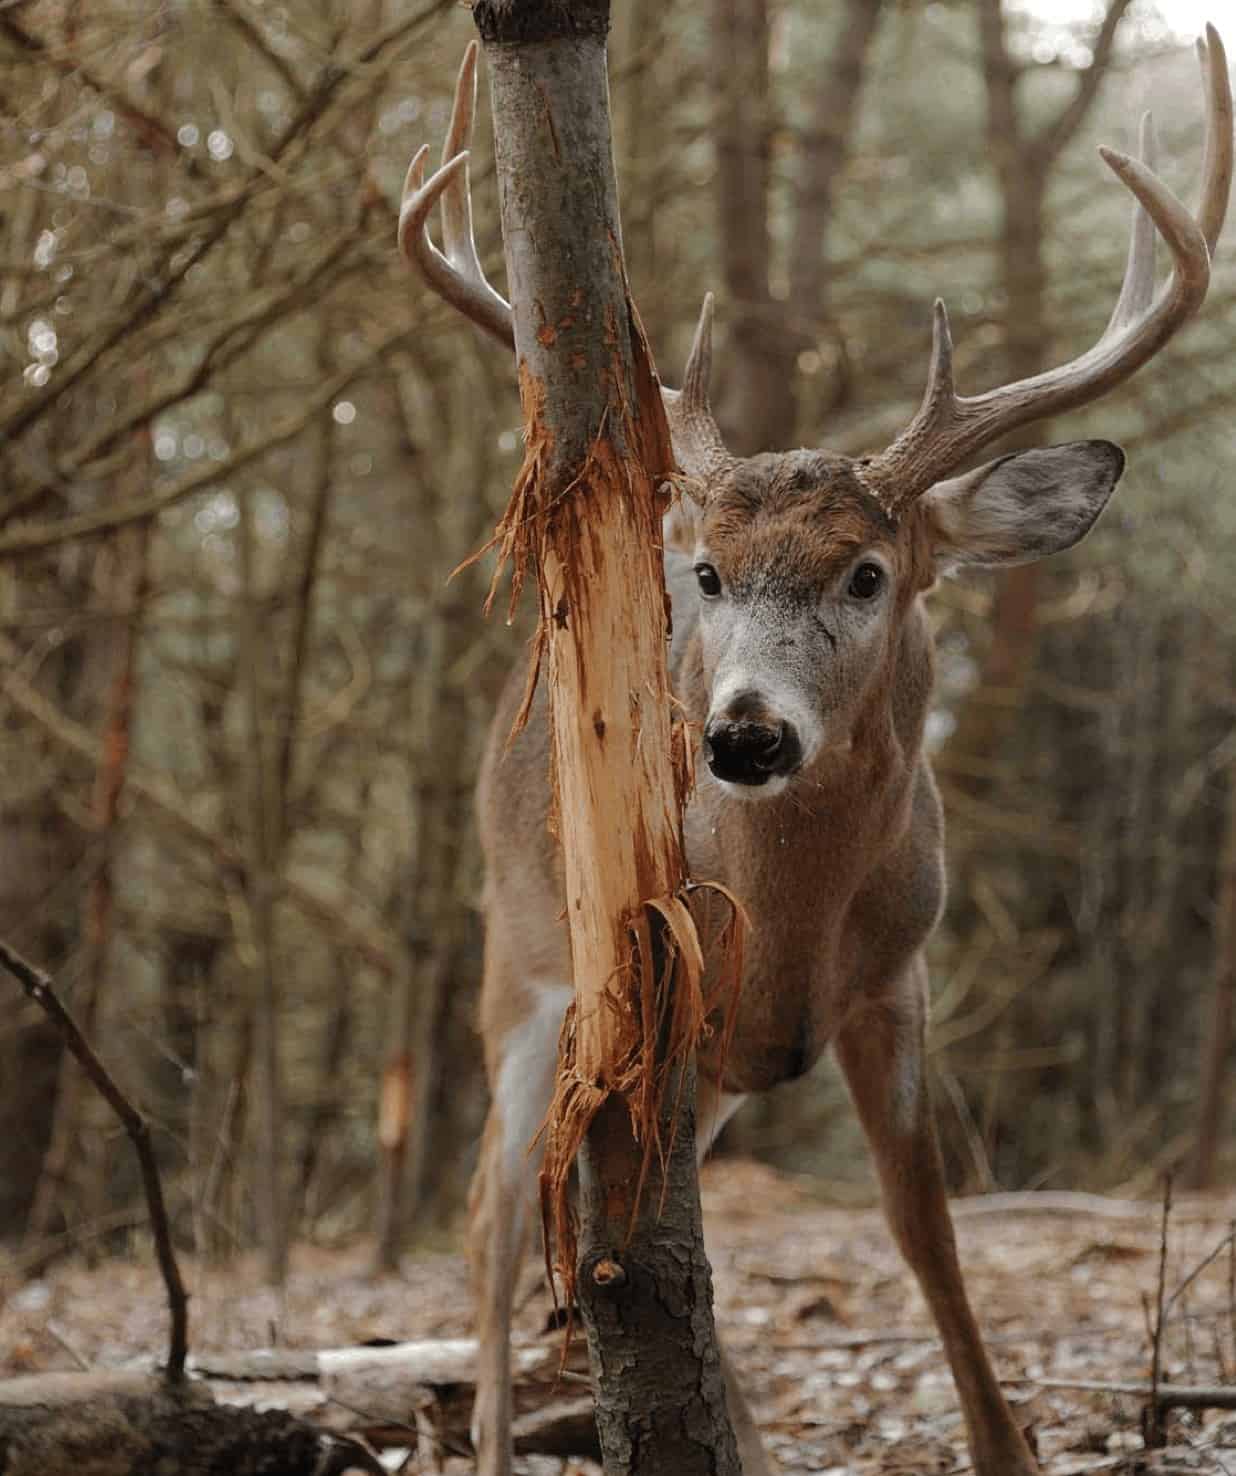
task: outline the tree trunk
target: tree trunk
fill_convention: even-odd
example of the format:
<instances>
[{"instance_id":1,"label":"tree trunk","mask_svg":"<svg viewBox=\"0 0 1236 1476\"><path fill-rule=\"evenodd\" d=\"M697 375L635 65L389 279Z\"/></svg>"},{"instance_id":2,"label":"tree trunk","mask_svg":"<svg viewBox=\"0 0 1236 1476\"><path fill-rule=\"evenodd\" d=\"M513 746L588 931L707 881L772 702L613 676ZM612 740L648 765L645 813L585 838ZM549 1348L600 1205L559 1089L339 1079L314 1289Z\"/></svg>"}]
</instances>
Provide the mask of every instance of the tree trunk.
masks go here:
<instances>
[{"instance_id":1,"label":"tree trunk","mask_svg":"<svg viewBox=\"0 0 1236 1476\"><path fill-rule=\"evenodd\" d=\"M1228 1057L1236 1011L1236 764L1229 766L1227 811L1223 846L1219 859L1215 927L1215 955L1210 1024L1202 1043L1202 1084L1194 1159L1190 1174L1190 1187L1200 1190L1213 1189L1221 1126Z\"/></svg>"},{"instance_id":2,"label":"tree trunk","mask_svg":"<svg viewBox=\"0 0 1236 1476\"><path fill-rule=\"evenodd\" d=\"M632 1137L626 1103L611 1097L596 1118L580 1163L581 1208L584 1221L577 1294L586 1320L592 1368L598 1371L595 1415L607 1472L700 1473L741 1470L728 1425L721 1368L713 1326L711 1273L700 1232L701 1214L695 1165L694 1066L682 1067L683 1101L692 1105L671 1122L679 1080L676 1072L664 1096L660 1133L671 1149L663 1171L672 1191L660 1207L660 1175L650 1180L635 1226L630 1225L630 1185L639 1181L644 1149ZM699 1347L711 1349L711 1356L700 1358Z\"/></svg>"},{"instance_id":3,"label":"tree trunk","mask_svg":"<svg viewBox=\"0 0 1236 1476\"><path fill-rule=\"evenodd\" d=\"M562 843L576 1001L547 1136L546 1173L568 1286L575 1279L571 1228L564 1206L568 1167L584 1131L592 1124L583 1179L609 1191L584 1195L585 1307L600 1409L611 1413L600 1432L607 1473L736 1473L739 1459L724 1405L703 1246L689 1107L682 1107L672 1152L655 1153L662 1101L678 1102L677 1069L689 1055L704 1016L693 925L681 894L685 875L682 850L683 733L672 731L666 658L668 628L660 543L661 483L674 464L656 376L625 282L611 147L605 48L609 0L583 0L568 9L549 0L480 0L473 11L489 57L499 185L526 439L525 460L500 535L516 584L530 567L539 585L538 655L548 658L558 829ZM613 1344L640 1348L640 1364L675 1368L671 1387L636 1388L636 1363ZM602 1315L591 1290L606 1284L622 1315ZM655 940L656 916L670 917L663 968ZM673 1039L658 1039L658 1021L675 1020Z\"/></svg>"},{"instance_id":4,"label":"tree trunk","mask_svg":"<svg viewBox=\"0 0 1236 1476\"><path fill-rule=\"evenodd\" d=\"M732 368L719 383L717 414L728 444L740 456L791 444L794 436L793 366L804 340L801 334L789 335L784 303L773 298L770 288L771 241L768 214L770 177L771 109L769 78L769 30L767 0L714 0L711 54L717 169L718 232L723 277L731 314L728 359Z\"/></svg>"},{"instance_id":5,"label":"tree trunk","mask_svg":"<svg viewBox=\"0 0 1236 1476\"><path fill-rule=\"evenodd\" d=\"M973 777L984 761L1001 755L1017 719L1023 694L1034 665L1037 643L1037 612L1040 589L1040 565L1031 563L1003 571L995 590L990 621L990 639L978 683L959 712L957 726L938 762L944 771L953 766L966 773L966 788L983 792L984 787ZM1047 181L1017 158L998 154L1003 205L1003 226L1000 247L1001 284L1007 301L1004 360L1006 381L1018 380L1038 374L1047 363L1046 284L1043 201ZM1048 427L1043 421L1005 439L1000 449L1010 451L1044 443Z\"/></svg>"}]
</instances>

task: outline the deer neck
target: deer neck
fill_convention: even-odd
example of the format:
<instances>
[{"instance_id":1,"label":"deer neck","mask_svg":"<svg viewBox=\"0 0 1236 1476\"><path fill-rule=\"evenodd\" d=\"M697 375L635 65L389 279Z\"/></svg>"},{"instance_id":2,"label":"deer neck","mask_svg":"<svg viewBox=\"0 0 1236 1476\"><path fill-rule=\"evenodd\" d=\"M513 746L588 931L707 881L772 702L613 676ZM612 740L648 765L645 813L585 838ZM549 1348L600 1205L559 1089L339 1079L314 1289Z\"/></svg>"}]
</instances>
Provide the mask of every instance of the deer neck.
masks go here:
<instances>
[{"instance_id":1,"label":"deer neck","mask_svg":"<svg viewBox=\"0 0 1236 1476\"><path fill-rule=\"evenodd\" d=\"M868 959L878 973L898 968L929 932L938 906L938 889L915 884L924 846L915 844L917 786L927 783L920 747L931 681L931 653L923 615L914 609L895 652L858 712L849 744L827 750L780 795L754 802L732 796L701 766L687 822L688 858L694 878L721 881L741 902L749 919L738 1031L724 1074L729 1090L759 1090L807 1070L825 1046L846 1003L847 990L865 986ZM686 654L680 682L693 721L706 717L707 693L697 650ZM900 916L891 898L922 893L928 901Z\"/></svg>"}]
</instances>

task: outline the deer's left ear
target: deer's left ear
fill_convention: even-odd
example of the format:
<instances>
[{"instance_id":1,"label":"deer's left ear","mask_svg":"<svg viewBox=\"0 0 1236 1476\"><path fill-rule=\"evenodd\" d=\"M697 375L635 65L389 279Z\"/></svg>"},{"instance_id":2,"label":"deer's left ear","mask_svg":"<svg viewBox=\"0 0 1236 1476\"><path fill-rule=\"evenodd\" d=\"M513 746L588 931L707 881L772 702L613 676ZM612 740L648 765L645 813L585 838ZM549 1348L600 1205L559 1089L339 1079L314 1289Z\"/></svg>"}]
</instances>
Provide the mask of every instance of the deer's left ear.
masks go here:
<instances>
[{"instance_id":1,"label":"deer's left ear","mask_svg":"<svg viewBox=\"0 0 1236 1476\"><path fill-rule=\"evenodd\" d=\"M1112 494L1126 463L1122 450L1108 441L1092 440L1015 453L933 486L921 500L941 562L1004 565L1030 562L1074 546L1088 533Z\"/></svg>"},{"instance_id":2,"label":"deer's left ear","mask_svg":"<svg viewBox=\"0 0 1236 1476\"><path fill-rule=\"evenodd\" d=\"M701 509L692 492L680 486L673 494L672 499L662 521L663 548L691 556L694 552L698 536Z\"/></svg>"}]
</instances>

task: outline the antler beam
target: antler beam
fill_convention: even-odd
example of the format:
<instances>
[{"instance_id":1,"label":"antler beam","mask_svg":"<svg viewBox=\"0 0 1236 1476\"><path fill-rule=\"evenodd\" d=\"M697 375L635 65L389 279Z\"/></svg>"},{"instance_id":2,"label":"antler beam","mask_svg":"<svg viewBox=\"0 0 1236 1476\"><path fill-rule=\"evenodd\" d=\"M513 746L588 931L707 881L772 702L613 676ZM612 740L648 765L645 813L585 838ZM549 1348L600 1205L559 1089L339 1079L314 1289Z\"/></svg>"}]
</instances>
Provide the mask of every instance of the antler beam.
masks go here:
<instances>
[{"instance_id":1,"label":"antler beam","mask_svg":"<svg viewBox=\"0 0 1236 1476\"><path fill-rule=\"evenodd\" d=\"M1122 383L1153 357L1198 310L1208 291L1211 257L1226 214L1233 169L1233 109L1226 57L1218 32L1208 25L1205 40L1197 42L1206 101L1206 132L1201 203L1195 218L1151 169L1153 146L1149 117L1142 122L1139 160L1104 147L1098 152L1136 200L1124 283L1113 315L1100 340L1075 361L968 399L955 393L952 365L952 342L943 301L935 303L932 353L924 399L910 425L885 451L858 464L861 477L890 509L901 508L986 445L1022 425L1088 404ZM1157 230L1173 256L1173 271L1156 296L1154 290L1154 234Z\"/></svg>"},{"instance_id":2,"label":"antler beam","mask_svg":"<svg viewBox=\"0 0 1236 1476\"><path fill-rule=\"evenodd\" d=\"M475 244L470 192L469 162L476 103L478 43L472 40L466 49L457 78L451 118L443 148L441 166L426 180L425 173L430 146L424 144L414 156L406 176L398 222L398 243L403 256L421 273L435 293L511 351L516 346L511 305L488 283ZM705 296L681 391L662 389L677 458L688 475L701 475L729 458L708 403L713 299L711 292ZM441 204L442 250L433 243L427 225L435 207Z\"/></svg>"},{"instance_id":3,"label":"antler beam","mask_svg":"<svg viewBox=\"0 0 1236 1476\"><path fill-rule=\"evenodd\" d=\"M479 46L474 39L466 49L457 80L452 113L439 169L426 181L424 175L430 146L424 144L412 159L405 181L398 225L398 245L409 262L418 267L436 293L505 346L514 350L514 328L510 305L489 283L480 264L473 229L469 173L470 148L476 103L476 68ZM443 251L438 249L429 236L428 220L436 203L442 206Z\"/></svg>"}]
</instances>

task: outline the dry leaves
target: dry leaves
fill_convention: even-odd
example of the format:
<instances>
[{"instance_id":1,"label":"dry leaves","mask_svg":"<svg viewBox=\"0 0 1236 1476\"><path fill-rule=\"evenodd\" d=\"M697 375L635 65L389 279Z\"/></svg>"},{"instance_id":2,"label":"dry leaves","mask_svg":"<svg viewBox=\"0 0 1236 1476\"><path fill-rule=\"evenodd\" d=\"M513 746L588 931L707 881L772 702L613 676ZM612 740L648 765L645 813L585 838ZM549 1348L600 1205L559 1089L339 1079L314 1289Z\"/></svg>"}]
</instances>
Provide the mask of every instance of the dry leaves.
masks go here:
<instances>
[{"instance_id":1,"label":"dry leaves","mask_svg":"<svg viewBox=\"0 0 1236 1476\"><path fill-rule=\"evenodd\" d=\"M969 1470L956 1396L921 1297L886 1233L879 1212L822 1206L800 1185L759 1166L731 1161L709 1166L704 1183L705 1217L722 1331L747 1384L767 1440L786 1472L864 1476L924 1476ZM1140 1381L1148 1375L1149 1347L1144 1301L1155 1299L1159 1206L1149 1202L1141 1219L1017 1212L1015 1201L999 1213L970 1212L959 1218L958 1235L973 1300L1020 1418L1031 1429L1046 1476L1087 1476L1090 1472L1236 1473L1236 1415L1216 1411L1171 1417L1168 1447L1144 1463L1137 1397L1037 1387L1034 1379ZM195 1349L267 1346L272 1321L288 1347L336 1346L375 1337L455 1336L469 1328L463 1258L444 1252L408 1258L401 1278L371 1279L369 1246L341 1249L298 1248L282 1305L260 1290L257 1266L246 1262L224 1271L191 1266ZM112 1262L92 1271L79 1264L60 1266L43 1281L0 1289L0 1374L73 1366L76 1359L101 1367L162 1348L164 1314L154 1266ZM1175 1383L1236 1383L1236 1330L1225 1255L1198 1277L1180 1300L1165 1339L1165 1377ZM1173 1291L1229 1231L1232 1202L1187 1200L1173 1214L1167 1286ZM521 1337L542 1335L549 1300L542 1277L530 1259L516 1323ZM539 1476L590 1476L595 1466L529 1457L522 1468ZM463 1476L471 1463L455 1457L443 1469Z\"/></svg>"}]
</instances>

